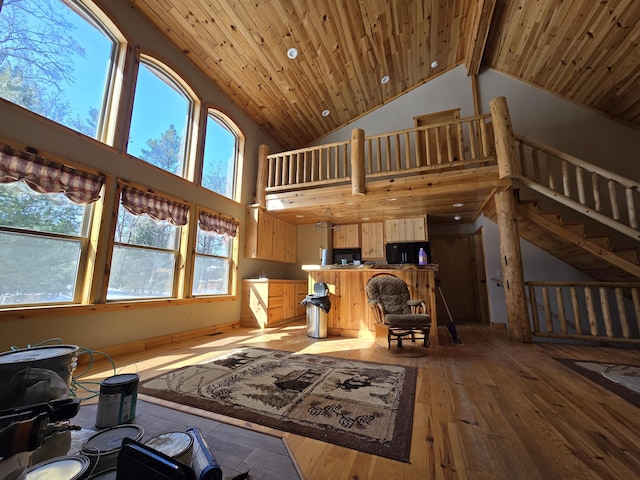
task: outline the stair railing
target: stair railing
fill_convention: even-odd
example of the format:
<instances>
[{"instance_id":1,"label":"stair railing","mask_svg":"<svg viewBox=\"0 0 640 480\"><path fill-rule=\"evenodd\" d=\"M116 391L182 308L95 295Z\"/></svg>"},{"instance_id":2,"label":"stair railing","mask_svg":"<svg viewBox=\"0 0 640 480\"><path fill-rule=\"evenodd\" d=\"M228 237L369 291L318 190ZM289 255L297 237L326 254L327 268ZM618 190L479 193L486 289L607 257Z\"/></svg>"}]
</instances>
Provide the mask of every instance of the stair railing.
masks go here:
<instances>
[{"instance_id":1,"label":"stair railing","mask_svg":"<svg viewBox=\"0 0 640 480\"><path fill-rule=\"evenodd\" d=\"M640 209L640 184L636 182L552 148L517 135L515 137L521 172L517 179L532 189L572 209L588 216L636 240L640 240L640 232L638 224L638 213Z\"/></svg>"},{"instance_id":2,"label":"stair railing","mask_svg":"<svg viewBox=\"0 0 640 480\"><path fill-rule=\"evenodd\" d=\"M640 283L620 282L546 282L530 281L525 283L528 288L533 336L604 342L640 343Z\"/></svg>"}]
</instances>

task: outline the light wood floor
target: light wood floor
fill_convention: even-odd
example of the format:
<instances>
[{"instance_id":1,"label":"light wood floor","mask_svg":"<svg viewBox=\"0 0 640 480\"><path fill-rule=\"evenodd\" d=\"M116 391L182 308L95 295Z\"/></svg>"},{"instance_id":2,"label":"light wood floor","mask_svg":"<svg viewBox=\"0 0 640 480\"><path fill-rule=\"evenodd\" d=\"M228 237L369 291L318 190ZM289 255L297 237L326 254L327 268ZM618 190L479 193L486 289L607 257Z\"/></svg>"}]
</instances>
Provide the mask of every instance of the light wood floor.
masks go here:
<instances>
[{"instance_id":1,"label":"light wood floor","mask_svg":"<svg viewBox=\"0 0 640 480\"><path fill-rule=\"evenodd\" d=\"M570 358L640 365L640 350L549 344L516 344L509 342L504 331L484 326L464 325L457 327L465 345L451 346L446 329L440 332L441 345L429 347L426 357L395 356L365 339L330 338L321 340L308 338L301 323L264 331L237 329L218 335L199 338L114 359L121 374L137 370L143 379L186 364L204 361L220 352L247 345L388 363L392 362L419 367L410 463L393 461L287 433L283 434L302 473L308 479L459 479L631 479L640 476L640 409L562 366L554 357ZM96 378L110 374L102 361L91 369Z\"/></svg>"}]
</instances>

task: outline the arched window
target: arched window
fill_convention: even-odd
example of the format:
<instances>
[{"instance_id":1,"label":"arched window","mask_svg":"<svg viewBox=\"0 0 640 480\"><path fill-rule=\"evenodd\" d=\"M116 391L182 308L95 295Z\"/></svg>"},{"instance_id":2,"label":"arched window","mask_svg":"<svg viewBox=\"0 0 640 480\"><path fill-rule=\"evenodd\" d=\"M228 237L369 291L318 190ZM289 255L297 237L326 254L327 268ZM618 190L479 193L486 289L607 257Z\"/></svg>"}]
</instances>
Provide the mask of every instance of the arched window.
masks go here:
<instances>
[{"instance_id":1,"label":"arched window","mask_svg":"<svg viewBox=\"0 0 640 480\"><path fill-rule=\"evenodd\" d=\"M167 67L148 57L143 56L140 60L127 148L127 152L166 171L182 177L187 177L188 148L190 144L190 133L195 115L195 95L189 91L177 75L170 71Z\"/></svg>"},{"instance_id":2,"label":"arched window","mask_svg":"<svg viewBox=\"0 0 640 480\"><path fill-rule=\"evenodd\" d=\"M241 170L241 156L243 145L243 138L238 129L225 115L213 109L209 109L207 116L204 156L203 161L201 185L206 188L228 198L238 201Z\"/></svg>"},{"instance_id":3,"label":"arched window","mask_svg":"<svg viewBox=\"0 0 640 480\"><path fill-rule=\"evenodd\" d=\"M17 104L49 119L106 143L111 142L105 120L115 108L116 102L112 93L121 79L116 75L118 63L124 63L124 38L106 18L99 18L97 9L91 5L72 0L6 0L0 3L0 97Z\"/></svg>"}]
</instances>

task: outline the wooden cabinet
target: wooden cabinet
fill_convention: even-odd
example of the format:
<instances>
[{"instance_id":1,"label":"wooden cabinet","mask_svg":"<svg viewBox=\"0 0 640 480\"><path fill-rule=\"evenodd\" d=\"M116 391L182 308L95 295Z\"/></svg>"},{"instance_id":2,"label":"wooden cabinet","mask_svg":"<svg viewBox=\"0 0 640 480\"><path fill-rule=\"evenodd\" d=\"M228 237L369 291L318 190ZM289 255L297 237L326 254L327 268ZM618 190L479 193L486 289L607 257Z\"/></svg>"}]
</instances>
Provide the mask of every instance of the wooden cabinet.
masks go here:
<instances>
[{"instance_id":1,"label":"wooden cabinet","mask_svg":"<svg viewBox=\"0 0 640 480\"><path fill-rule=\"evenodd\" d=\"M276 261L286 263L296 263L296 229L295 225L275 217L262 208L255 206L247 207L246 228L245 257L250 258Z\"/></svg>"},{"instance_id":2,"label":"wooden cabinet","mask_svg":"<svg viewBox=\"0 0 640 480\"><path fill-rule=\"evenodd\" d=\"M360 225L361 233L361 252L363 260L378 259L383 259L385 255L384 243L385 244L383 222L372 222L370 223L364 223Z\"/></svg>"},{"instance_id":3,"label":"wooden cabinet","mask_svg":"<svg viewBox=\"0 0 640 480\"><path fill-rule=\"evenodd\" d=\"M360 248L360 235L359 224L346 224L344 225L340 225L339 229L333 231L333 248Z\"/></svg>"},{"instance_id":4,"label":"wooden cabinet","mask_svg":"<svg viewBox=\"0 0 640 480\"><path fill-rule=\"evenodd\" d=\"M301 280L248 279L242 281L241 326L262 328L289 321L304 316L306 311L305 307L299 304L307 294L307 280Z\"/></svg>"},{"instance_id":5,"label":"wooden cabinet","mask_svg":"<svg viewBox=\"0 0 640 480\"><path fill-rule=\"evenodd\" d=\"M425 241L428 240L428 235L426 221L426 217L415 217L411 218L387 220L384 223L385 242Z\"/></svg>"}]
</instances>

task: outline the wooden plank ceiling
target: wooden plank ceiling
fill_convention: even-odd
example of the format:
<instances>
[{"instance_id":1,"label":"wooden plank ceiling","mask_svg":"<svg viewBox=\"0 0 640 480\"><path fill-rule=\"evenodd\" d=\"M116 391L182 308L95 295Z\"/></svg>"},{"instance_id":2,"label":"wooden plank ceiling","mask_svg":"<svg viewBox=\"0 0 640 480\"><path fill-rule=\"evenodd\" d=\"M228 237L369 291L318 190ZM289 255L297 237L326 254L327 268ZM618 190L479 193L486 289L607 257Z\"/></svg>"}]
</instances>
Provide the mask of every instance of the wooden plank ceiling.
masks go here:
<instances>
[{"instance_id":1,"label":"wooden plank ceiling","mask_svg":"<svg viewBox=\"0 0 640 480\"><path fill-rule=\"evenodd\" d=\"M326 0L186 0L171 2L164 0L131 0L132 4L155 23L166 35L285 150L301 147L463 62L469 73L475 73L484 65L602 111L632 125L640 126L640 0ZM287 57L287 50L293 47L300 53L294 61ZM384 75L391 77L387 84L380 83Z\"/></svg>"}]
</instances>

